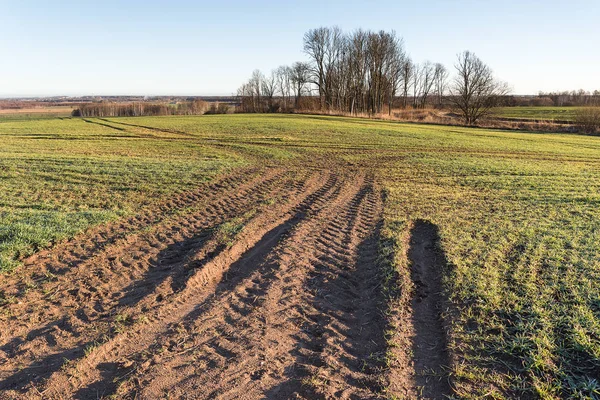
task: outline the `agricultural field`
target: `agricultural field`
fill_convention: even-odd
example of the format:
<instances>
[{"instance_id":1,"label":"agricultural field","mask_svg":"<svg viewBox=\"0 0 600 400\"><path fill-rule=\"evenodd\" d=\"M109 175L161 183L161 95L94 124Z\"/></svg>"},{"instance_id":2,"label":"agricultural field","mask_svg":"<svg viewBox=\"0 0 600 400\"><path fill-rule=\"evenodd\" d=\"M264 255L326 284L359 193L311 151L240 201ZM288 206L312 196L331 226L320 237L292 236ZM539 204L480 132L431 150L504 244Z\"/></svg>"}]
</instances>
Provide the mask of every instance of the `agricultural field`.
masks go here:
<instances>
[{"instance_id":1,"label":"agricultural field","mask_svg":"<svg viewBox=\"0 0 600 400\"><path fill-rule=\"evenodd\" d=\"M284 115L217 115L125 118L0 119L0 369L0 399L182 398L194 392L194 398L454 398L597 399L600 391L600 138L576 135L528 133L401 123L337 117Z\"/></svg>"},{"instance_id":2,"label":"agricultural field","mask_svg":"<svg viewBox=\"0 0 600 400\"><path fill-rule=\"evenodd\" d=\"M48 119L65 118L70 117L72 112L75 107L67 106L48 106L46 107L31 107L16 109L2 109L0 106L0 121L4 121L11 120L15 121L20 120L31 120Z\"/></svg>"},{"instance_id":3,"label":"agricultural field","mask_svg":"<svg viewBox=\"0 0 600 400\"><path fill-rule=\"evenodd\" d=\"M495 116L502 118L513 119L519 119L545 121L562 121L571 122L575 120L577 111L581 107L560 107L552 106L526 107L504 107L500 108L495 112Z\"/></svg>"}]
</instances>

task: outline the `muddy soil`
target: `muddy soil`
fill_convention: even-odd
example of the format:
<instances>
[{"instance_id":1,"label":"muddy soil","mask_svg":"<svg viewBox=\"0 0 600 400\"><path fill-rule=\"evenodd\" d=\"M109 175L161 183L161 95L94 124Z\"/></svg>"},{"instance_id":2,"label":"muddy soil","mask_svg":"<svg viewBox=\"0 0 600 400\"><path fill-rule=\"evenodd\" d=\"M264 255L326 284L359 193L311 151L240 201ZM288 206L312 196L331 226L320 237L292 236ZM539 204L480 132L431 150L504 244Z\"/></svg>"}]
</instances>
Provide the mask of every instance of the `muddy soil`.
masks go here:
<instances>
[{"instance_id":1,"label":"muddy soil","mask_svg":"<svg viewBox=\"0 0 600 400\"><path fill-rule=\"evenodd\" d=\"M10 301L0 307L0 399L97 399L110 397L120 399L192 398L197 399L244 399L389 398L389 365L385 332L389 325L385 312L388 306L381 295L381 275L378 251L383 205L382 191L372 173L364 169L316 168L292 171L278 168L240 170L145 210L128 220L107 224L33 256L14 274L3 278L0 289ZM428 225L416 226L409 256L413 259L413 276L417 290L412 306L414 333L415 373L404 377L425 398L442 398L450 390L442 367L447 364L443 332L439 321L440 283L435 254L431 251L435 237ZM431 368L443 378L426 380L420 372Z\"/></svg>"}]
</instances>

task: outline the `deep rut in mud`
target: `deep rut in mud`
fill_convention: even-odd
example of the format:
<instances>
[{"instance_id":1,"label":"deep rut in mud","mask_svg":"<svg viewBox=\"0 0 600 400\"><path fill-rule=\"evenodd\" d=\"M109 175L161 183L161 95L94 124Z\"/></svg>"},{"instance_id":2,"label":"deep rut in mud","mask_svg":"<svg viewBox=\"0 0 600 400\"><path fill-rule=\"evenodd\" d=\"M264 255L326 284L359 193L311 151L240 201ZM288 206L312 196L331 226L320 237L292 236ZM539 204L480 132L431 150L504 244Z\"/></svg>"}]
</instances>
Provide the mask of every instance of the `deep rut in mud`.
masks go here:
<instances>
[{"instance_id":1,"label":"deep rut in mud","mask_svg":"<svg viewBox=\"0 0 600 400\"><path fill-rule=\"evenodd\" d=\"M126 221L107 224L31 258L18 273L1 284L1 290L15 300L0 308L0 398L98 399L103 397L152 399L157 398L383 398L388 388L385 301L382 296L378 254L383 205L382 194L372 174L359 170L302 169L294 171L275 168L241 171L147 209ZM417 226L414 238L425 238L414 244L412 258L431 264L428 251L418 252L432 240L429 229ZM446 360L430 359L415 346L416 369L442 365ZM429 319L431 305L425 301L425 309L414 314ZM438 382L431 393L443 393L448 389ZM416 332L427 326L415 319Z\"/></svg>"},{"instance_id":2,"label":"deep rut in mud","mask_svg":"<svg viewBox=\"0 0 600 400\"><path fill-rule=\"evenodd\" d=\"M442 293L442 277L445 264L444 256L437 247L438 237L437 227L429 222L417 220L412 229L408 254L411 264L411 277L416 288L412 302L412 314L414 331L413 345L415 385L420 398L429 399L444 399L451 393L450 388L447 369L449 362L446 344L446 338L441 314L444 301Z\"/></svg>"}]
</instances>

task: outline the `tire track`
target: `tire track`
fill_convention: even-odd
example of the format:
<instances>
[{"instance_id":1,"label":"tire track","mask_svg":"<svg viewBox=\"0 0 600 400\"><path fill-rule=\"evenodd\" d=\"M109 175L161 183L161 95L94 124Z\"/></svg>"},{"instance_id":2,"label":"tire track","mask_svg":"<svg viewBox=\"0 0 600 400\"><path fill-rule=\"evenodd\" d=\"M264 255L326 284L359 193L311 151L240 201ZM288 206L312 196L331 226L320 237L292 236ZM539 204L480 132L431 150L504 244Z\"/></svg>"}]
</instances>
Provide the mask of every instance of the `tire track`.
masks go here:
<instances>
[{"instance_id":1,"label":"tire track","mask_svg":"<svg viewBox=\"0 0 600 400\"><path fill-rule=\"evenodd\" d=\"M190 318L191 322L179 325L161 339L149 356L142 360L117 393L122 398L152 398L161 393L167 393L179 399L192 392L194 398L290 398L302 396L313 398L319 394L302 383L311 374L310 366L321 365L320 359L336 356L344 368L331 373L330 382L337 382L346 392L337 391L336 397L374 397L379 389L380 370L376 368L365 372L363 363L367 362L378 367L380 360L370 361L368 356L384 349L383 335L384 319L376 312L380 300L377 295L378 281L375 259L377 252L377 225L380 209L380 199L369 179L362 186L360 177L358 182L347 179L340 193L312 218L303 220L276 246L264 250L262 258L244 266L230 282L226 283L209 304ZM336 340L350 344L342 346L322 342L322 336L315 332L315 315L325 312L330 320L324 328L339 335ZM326 310L315 304L323 300L320 296L330 299L334 296L338 305L349 301L352 305L342 313ZM319 348L322 354L305 353ZM309 281L320 281L318 286ZM312 295L307 297L307 288ZM377 340L374 346L368 343Z\"/></svg>"},{"instance_id":2,"label":"tire track","mask_svg":"<svg viewBox=\"0 0 600 400\"><path fill-rule=\"evenodd\" d=\"M52 249L39 252L33 256L26 259L24 265L11 277L5 275L0 285L5 295L20 300L24 293L28 293L30 288L41 285L54 278L54 275L60 275L70 271L92 256L105 250L107 246L159 223L184 209L200 203L216 199L220 196L233 192L244 183L248 184L250 179L260 171L256 169L237 170L235 175L226 175L209 184L201 185L198 189L184 192L162 202L157 205L144 208L136 215L123 220L104 224L83 234L77 236L69 241L55 245Z\"/></svg>"},{"instance_id":3,"label":"tire track","mask_svg":"<svg viewBox=\"0 0 600 400\"><path fill-rule=\"evenodd\" d=\"M204 254L194 258L189 262L202 264L187 281L182 289L158 304L152 309L140 309L140 314L144 316L144 321L136 323L97 346L64 372L58 371L53 374L42 392L49 397L69 397L77 390L76 398L96 397L98 382L103 388L111 387L111 383L122 366L123 353L130 354L136 351L145 351L173 325L179 323L181 319L209 296L214 286L211 282L220 280L227 269L238 258L259 241L263 233L268 232L266 236L272 235L274 240L286 231L289 225L302 218L305 211L310 209L312 204L331 191L337 181L333 174L317 191L316 184L322 179L318 174L312 177L310 185L297 185L296 193L305 193L305 200L295 207L299 200L290 199L289 205L277 208L273 211L260 214L247 224L247 230L233 246L216 255ZM36 388L28 392L33 398L39 389Z\"/></svg>"},{"instance_id":4,"label":"tire track","mask_svg":"<svg viewBox=\"0 0 600 400\"><path fill-rule=\"evenodd\" d=\"M267 398L375 398L380 396L386 384L383 372L385 348L384 330L386 325L382 314L383 304L379 289L380 277L376 260L380 225L381 199L371 183L365 186L352 201L349 208L334 221L318 238L316 246L316 258L302 285L305 290L299 291L303 296L293 302L301 321L301 329L296 335L297 344L291 352L294 356L294 368L289 371L286 380L271 387L267 392Z\"/></svg>"},{"instance_id":5,"label":"tire track","mask_svg":"<svg viewBox=\"0 0 600 400\"><path fill-rule=\"evenodd\" d=\"M126 123L122 121L117 121L111 120L104 118L96 118L98 119L105 122L105 123L99 123L98 124L107 126L112 127L115 129L119 129L126 130L125 128L120 128L109 125L110 124L117 124L126 126L139 128L156 132L180 135L184 137L198 139L199 136L183 131L171 129L167 129L149 126L143 125L138 124ZM91 122L90 120L85 122Z\"/></svg>"},{"instance_id":6,"label":"tire track","mask_svg":"<svg viewBox=\"0 0 600 400\"><path fill-rule=\"evenodd\" d=\"M177 199L176 204L164 205L163 217L139 216L129 232L80 251L69 247L66 256L78 262L63 266L61 258L50 258L45 268L65 272L35 290L21 295L24 302L40 299L40 307L9 304L12 320L27 315L21 322L0 335L0 398L96 399L106 397L140 399L169 397L180 398L381 398L389 384L385 330L389 325L382 311L387 308L380 289L381 278L377 259L383 200L376 181L360 169L324 169L326 159L320 168L285 169L268 168L259 174L253 170L240 177L224 177L212 195L192 192ZM235 227L235 235L225 243L220 236L221 226Z\"/></svg>"},{"instance_id":7,"label":"tire track","mask_svg":"<svg viewBox=\"0 0 600 400\"><path fill-rule=\"evenodd\" d=\"M157 254L161 246L212 223L216 223L244 206L235 207L235 202L243 199L245 194L257 191L273 184L274 180L281 172L269 171L263 177L262 183L260 178L253 178L243 184L227 185L227 190L211 196L217 198L206 201L192 194L185 197L185 201L170 202L169 206L162 205L157 208L166 215L153 222L151 217L139 216L133 221L144 221L129 227L129 231L121 235L119 231L125 224L114 227L116 239L102 240L101 244L94 246L87 246L88 252L81 252L72 248L78 246L75 242L65 254L58 249L58 254L47 253L53 256L47 263L35 261L44 256L36 257L25 265L23 270L45 269L53 278L33 290L23 290L17 296L18 303L8 304L3 307L7 322L20 315L19 325L11 325L9 329L1 331L2 342L11 335L18 336L25 330L34 328L23 319L23 315L27 315L28 319L39 325L52 317L48 310L30 307L41 301L47 301L59 307L72 307L95 296L87 290L80 293L81 288L67 289L76 285L96 292L104 285L110 283L111 287L105 289L113 291L116 277L127 273L135 275L138 268L151 256ZM200 205L209 204L206 208L185 210L186 206L190 208L195 200ZM15 288L9 282L2 287L4 293L15 292ZM56 315L64 315L64 309L58 309ZM77 241L86 242L85 236ZM21 276L21 280L30 280ZM16 286L24 285L18 282ZM224 209L231 210L225 213Z\"/></svg>"},{"instance_id":8,"label":"tire track","mask_svg":"<svg viewBox=\"0 0 600 400\"><path fill-rule=\"evenodd\" d=\"M323 219L331 218L330 214L340 202L347 201L352 189L344 181L327 197L316 203L309 211L310 218L301 218L286 236L285 233L278 245L264 248L258 247L257 257L253 260L251 254L231 269L235 271L233 276L219 285L216 296L206 305L187 318L191 321L185 328L166 336L157 349L162 349L172 341L176 343L185 343L196 350L188 355L194 359L202 357L201 364L214 366L210 370L203 373L186 375L180 371L175 378L169 372L190 361L179 357L180 348L173 348L174 359L164 360L150 372L144 370L137 373L134 379L144 377L144 382L127 390L126 398L138 395L138 391L143 388L139 395L143 397L154 396L146 392L157 393L168 391L176 396L192 390L196 397L213 398L219 394L204 392L211 387L222 387L230 376L234 377L238 374L230 369L254 370L247 363L257 362L256 358L242 360L233 356L239 354L255 353L259 349L251 345L262 342L254 335L262 330L261 325L262 316L270 315L270 310L265 311L262 307L265 296L272 299L272 285L278 286L285 275L282 271L284 260L293 260L295 254L298 250L298 243L308 238ZM245 389L249 389L248 382L244 382ZM289 262L284 268L292 268ZM176 366L171 365L166 361L173 362ZM188 384L179 380L189 380Z\"/></svg>"},{"instance_id":9,"label":"tire track","mask_svg":"<svg viewBox=\"0 0 600 400\"><path fill-rule=\"evenodd\" d=\"M236 187L234 192L227 195L219 194L215 202L195 213L184 213L164 221L149 232L126 238L125 243L118 241L82 262L73 272L58 277L56 282L49 282L43 291L51 290L55 295L64 287L75 287L62 293L53 300L51 313L44 307L26 310L28 319L22 320L20 325L10 326L2 332L3 344L0 348L2 359L11 362L4 362L0 368L0 389L22 386L33 379L39 379L61 364L64 358L73 359L87 346L93 345L101 336L100 332L109 332L117 307L140 301L133 296L135 288L139 297L140 285L135 282L153 267L152 259L169 243L183 245L178 251L184 257L169 260L171 264L180 263L187 253L203 244L206 231L219 222L242 212L281 191L282 171L268 171L264 175ZM289 185L291 191L302 191L301 175L295 185ZM163 277L174 278L168 268L162 272ZM26 294L24 301L28 304L32 303ZM15 366L21 368L20 372L14 373ZM142 294L151 292L153 290L141 290ZM40 297L39 293L33 293L32 297ZM14 315L18 315L17 310L11 309ZM43 367L43 373L36 373ZM293 183L290 179L284 182ZM90 336L96 339L87 340Z\"/></svg>"}]
</instances>

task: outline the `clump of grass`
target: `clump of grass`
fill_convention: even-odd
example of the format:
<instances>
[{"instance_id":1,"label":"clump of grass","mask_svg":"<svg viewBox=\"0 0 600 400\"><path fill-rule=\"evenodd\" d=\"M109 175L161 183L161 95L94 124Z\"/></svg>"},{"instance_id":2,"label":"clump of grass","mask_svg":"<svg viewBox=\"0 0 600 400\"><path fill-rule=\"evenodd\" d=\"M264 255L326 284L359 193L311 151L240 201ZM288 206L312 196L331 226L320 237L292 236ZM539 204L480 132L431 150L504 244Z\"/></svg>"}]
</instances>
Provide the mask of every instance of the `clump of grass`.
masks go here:
<instances>
[{"instance_id":1,"label":"clump of grass","mask_svg":"<svg viewBox=\"0 0 600 400\"><path fill-rule=\"evenodd\" d=\"M215 233L215 237L218 243L222 245L228 246L228 247L232 245L235 238L242 230L245 225L241 218L236 218L222 224L217 228Z\"/></svg>"},{"instance_id":2,"label":"clump of grass","mask_svg":"<svg viewBox=\"0 0 600 400\"><path fill-rule=\"evenodd\" d=\"M7 294L5 292L0 290L0 307L4 306L5 305L14 303L16 300L14 296L5 295Z\"/></svg>"},{"instance_id":3,"label":"clump of grass","mask_svg":"<svg viewBox=\"0 0 600 400\"><path fill-rule=\"evenodd\" d=\"M248 220L252 218L256 214L256 210L250 210L243 215L239 217L234 218L223 223L218 226L215 230L214 236L218 244L229 247L232 246L236 238L244 228Z\"/></svg>"},{"instance_id":4,"label":"clump of grass","mask_svg":"<svg viewBox=\"0 0 600 400\"><path fill-rule=\"evenodd\" d=\"M127 327L131 326L134 322L133 318L128 314L126 313L120 313L115 315L114 320L114 332L117 333L121 333L125 331Z\"/></svg>"}]
</instances>

